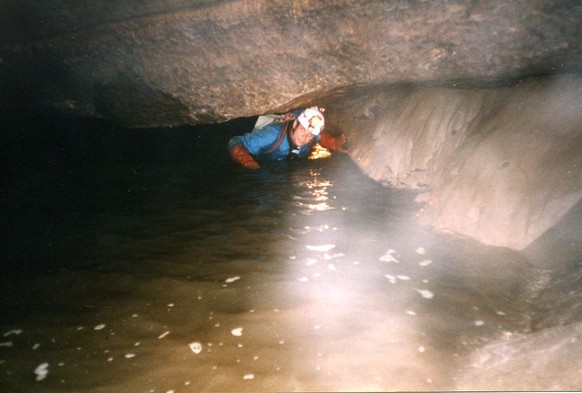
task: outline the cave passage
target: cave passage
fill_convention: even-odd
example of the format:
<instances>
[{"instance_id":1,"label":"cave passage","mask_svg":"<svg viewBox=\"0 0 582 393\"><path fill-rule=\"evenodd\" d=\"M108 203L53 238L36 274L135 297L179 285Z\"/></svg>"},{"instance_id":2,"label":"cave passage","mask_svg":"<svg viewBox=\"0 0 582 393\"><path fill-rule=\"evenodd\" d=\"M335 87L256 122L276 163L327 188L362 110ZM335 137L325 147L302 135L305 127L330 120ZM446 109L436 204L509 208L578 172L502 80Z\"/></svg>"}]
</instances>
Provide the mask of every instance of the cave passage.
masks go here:
<instances>
[{"instance_id":1,"label":"cave passage","mask_svg":"<svg viewBox=\"0 0 582 393\"><path fill-rule=\"evenodd\" d=\"M577 290L581 272L574 266L556 276L533 267L521 253L429 231L414 221L420 207L413 192L386 188L364 176L347 156L268 165L258 171L244 171L229 160L225 141L251 126L254 119L241 119L224 125L147 130L123 130L101 122L55 119L25 126L21 124L6 161L8 172L3 200L6 230L0 305L0 391L107 392L361 390L433 390L548 387L579 388L576 371L578 343L569 341L580 333L576 302L568 301ZM556 369L546 365L552 356L536 357L536 351L559 347L567 341L569 350L560 352L561 368L572 371L570 380L556 379ZM522 370L537 370L536 375L524 380ZM570 316L557 322L550 319L557 314ZM543 292L559 285L558 292ZM544 294L545 304L536 300Z\"/></svg>"}]
</instances>

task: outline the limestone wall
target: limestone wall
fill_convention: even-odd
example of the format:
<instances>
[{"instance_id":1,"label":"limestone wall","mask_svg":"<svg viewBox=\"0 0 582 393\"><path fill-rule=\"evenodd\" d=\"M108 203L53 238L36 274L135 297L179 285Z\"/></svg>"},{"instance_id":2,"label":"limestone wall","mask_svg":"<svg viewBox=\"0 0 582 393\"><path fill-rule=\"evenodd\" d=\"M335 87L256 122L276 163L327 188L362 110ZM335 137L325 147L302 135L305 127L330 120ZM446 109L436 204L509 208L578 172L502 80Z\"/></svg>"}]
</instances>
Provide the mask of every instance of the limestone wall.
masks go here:
<instances>
[{"instance_id":1,"label":"limestone wall","mask_svg":"<svg viewBox=\"0 0 582 393\"><path fill-rule=\"evenodd\" d=\"M473 237L487 244L523 249L559 221L582 198L582 80L574 76L565 76L542 81L520 81L516 86L492 89L436 88L391 88L341 96L327 101L331 129L344 132L349 136L350 155L366 174L383 183L399 187L411 187L422 191L417 200L425 203L421 220L439 229Z\"/></svg>"}]
</instances>

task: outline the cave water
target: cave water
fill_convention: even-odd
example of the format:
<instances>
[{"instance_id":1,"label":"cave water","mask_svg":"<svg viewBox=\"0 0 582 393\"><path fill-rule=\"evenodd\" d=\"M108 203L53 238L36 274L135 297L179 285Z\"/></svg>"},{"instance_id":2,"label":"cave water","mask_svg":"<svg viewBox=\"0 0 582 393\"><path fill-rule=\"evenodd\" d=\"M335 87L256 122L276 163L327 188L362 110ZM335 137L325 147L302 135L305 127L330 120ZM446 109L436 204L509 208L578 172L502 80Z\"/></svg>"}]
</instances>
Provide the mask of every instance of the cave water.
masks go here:
<instances>
[{"instance_id":1,"label":"cave water","mask_svg":"<svg viewBox=\"0 0 582 393\"><path fill-rule=\"evenodd\" d=\"M0 303L0 387L1 391L70 392L328 391L581 389L580 361L582 328L580 317L582 271L579 262L556 271L534 267L522 252L484 245L467 238L435 232L415 221L422 206L414 201L416 192L388 188L366 177L346 155L265 165L259 171L246 171L230 161L225 147L229 137L249 129L255 119L241 119L220 125L158 129L126 130L98 120L53 118L10 125L14 130L4 157L2 276Z\"/></svg>"}]
</instances>

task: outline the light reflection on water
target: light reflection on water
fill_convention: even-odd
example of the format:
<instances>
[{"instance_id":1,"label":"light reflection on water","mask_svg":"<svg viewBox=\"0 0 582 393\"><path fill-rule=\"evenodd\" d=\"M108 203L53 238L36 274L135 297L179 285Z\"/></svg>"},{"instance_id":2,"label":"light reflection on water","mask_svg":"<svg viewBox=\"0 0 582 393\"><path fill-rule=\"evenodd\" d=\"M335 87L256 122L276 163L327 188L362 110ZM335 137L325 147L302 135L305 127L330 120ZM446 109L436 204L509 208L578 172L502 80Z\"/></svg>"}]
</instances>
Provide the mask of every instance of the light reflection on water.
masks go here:
<instances>
[{"instance_id":1,"label":"light reflection on water","mask_svg":"<svg viewBox=\"0 0 582 393\"><path fill-rule=\"evenodd\" d=\"M487 389L471 379L474 366L493 379L503 376L486 362L504 343L500 356L511 356L514 337L523 348L520 356L534 350L522 341L530 334L536 284L548 275L531 267L519 253L479 245L471 241L435 234L415 224L416 205L411 192L388 190L364 177L345 156L330 159L274 164L250 173L224 161L208 167L176 165L142 164L139 171L119 169L118 184L133 183L132 193L116 191L98 197L106 201L122 201L113 208L107 204L79 219L72 220L50 239L54 257L63 259L58 270L47 276L9 282L3 287L0 359L0 386L7 391L111 392L128 391L247 391ZM522 387L523 379L516 376L501 381L501 388ZM47 362L46 377L38 382L34 370ZM515 369L531 367L533 360L525 356ZM542 381L556 380L550 370ZM564 389L577 382L560 380Z\"/></svg>"},{"instance_id":2,"label":"light reflection on water","mask_svg":"<svg viewBox=\"0 0 582 393\"><path fill-rule=\"evenodd\" d=\"M307 210L303 209L303 214L313 214L318 211L325 211L335 208L328 204L329 197L328 196L328 190L332 185L332 180L322 180L319 171L310 168L309 175L313 178L310 180L304 181L300 181L295 185L300 190L305 187L306 191L301 195L297 195L293 196L296 205L300 208L306 208Z\"/></svg>"}]
</instances>

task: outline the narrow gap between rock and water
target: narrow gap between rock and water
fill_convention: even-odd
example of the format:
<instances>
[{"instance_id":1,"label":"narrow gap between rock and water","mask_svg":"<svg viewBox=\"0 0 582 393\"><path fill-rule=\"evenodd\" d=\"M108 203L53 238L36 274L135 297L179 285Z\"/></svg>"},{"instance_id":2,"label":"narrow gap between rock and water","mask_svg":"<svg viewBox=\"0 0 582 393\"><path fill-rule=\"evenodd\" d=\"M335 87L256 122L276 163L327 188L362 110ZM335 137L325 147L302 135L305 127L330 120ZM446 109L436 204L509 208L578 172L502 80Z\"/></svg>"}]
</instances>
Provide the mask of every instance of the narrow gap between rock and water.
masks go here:
<instances>
[{"instance_id":1,"label":"narrow gap between rock and water","mask_svg":"<svg viewBox=\"0 0 582 393\"><path fill-rule=\"evenodd\" d=\"M558 272L535 268L522 253L432 231L415 223L421 205L414 202L415 192L384 187L366 177L346 155L267 165L256 171L247 171L232 164L225 148L229 137L250 130L255 119L241 119L219 125L163 129L125 130L101 121L56 118L10 124L3 164L3 252L0 306L0 391L123 392L410 390L580 388L575 366L579 344L572 340L580 334L579 296L580 265L570 266ZM560 347L560 368L574 370L570 381L556 380L554 368L546 366L554 349ZM537 370L525 379L524 370Z\"/></svg>"}]
</instances>

